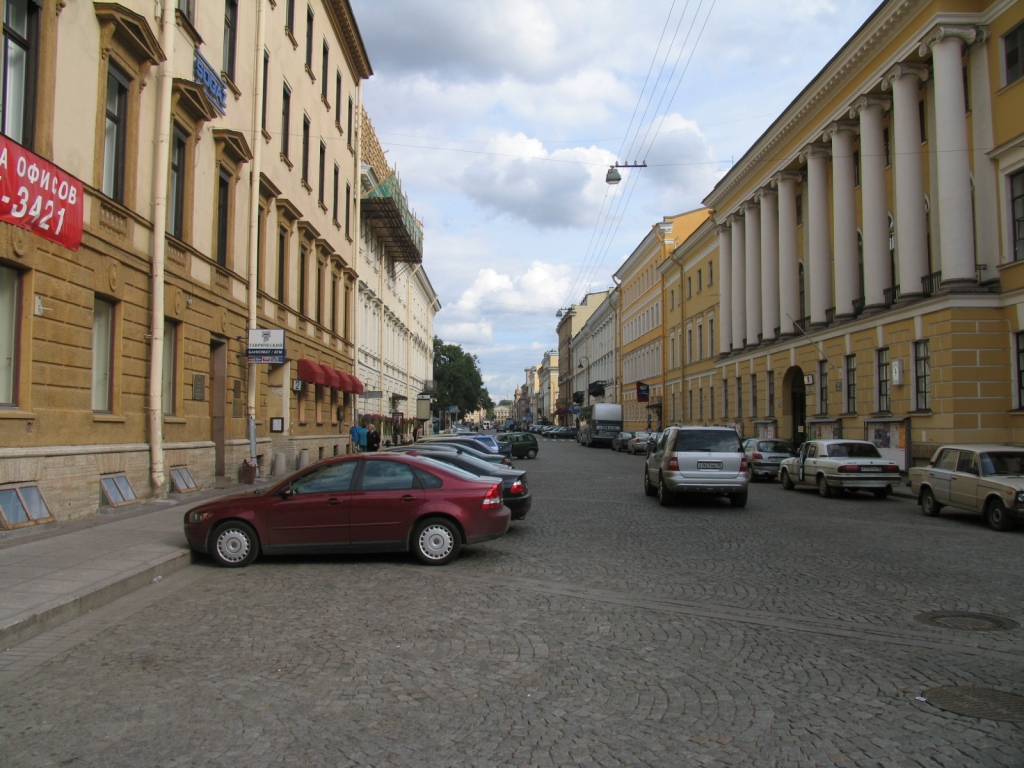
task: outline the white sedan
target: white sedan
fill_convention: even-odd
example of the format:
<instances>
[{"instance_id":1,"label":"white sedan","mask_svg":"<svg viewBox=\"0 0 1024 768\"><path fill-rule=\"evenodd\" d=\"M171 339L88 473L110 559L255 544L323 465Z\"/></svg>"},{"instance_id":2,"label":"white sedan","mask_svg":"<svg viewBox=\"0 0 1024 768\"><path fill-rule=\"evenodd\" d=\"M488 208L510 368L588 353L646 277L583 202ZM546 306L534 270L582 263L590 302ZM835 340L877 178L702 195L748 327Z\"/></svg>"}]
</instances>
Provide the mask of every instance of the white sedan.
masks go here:
<instances>
[{"instance_id":1,"label":"white sedan","mask_svg":"<svg viewBox=\"0 0 1024 768\"><path fill-rule=\"evenodd\" d=\"M871 491L877 499L885 499L901 481L900 470L896 464L882 457L873 443L859 440L832 439L807 441L801 445L797 455L782 462L779 475L784 489L791 490L800 486L817 488L821 496L826 498L848 491Z\"/></svg>"}]
</instances>

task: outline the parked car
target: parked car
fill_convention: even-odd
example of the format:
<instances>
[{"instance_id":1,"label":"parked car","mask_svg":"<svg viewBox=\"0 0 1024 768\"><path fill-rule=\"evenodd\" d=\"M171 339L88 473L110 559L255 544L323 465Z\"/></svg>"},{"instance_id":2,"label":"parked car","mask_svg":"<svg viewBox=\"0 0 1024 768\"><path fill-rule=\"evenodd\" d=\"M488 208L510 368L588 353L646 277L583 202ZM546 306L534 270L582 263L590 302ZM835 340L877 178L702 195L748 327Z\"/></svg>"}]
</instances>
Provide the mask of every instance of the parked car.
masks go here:
<instances>
[{"instance_id":1,"label":"parked car","mask_svg":"<svg viewBox=\"0 0 1024 768\"><path fill-rule=\"evenodd\" d=\"M661 436L662 432L660 431L649 432L648 440L645 446L645 455L649 455L656 445Z\"/></svg>"},{"instance_id":2,"label":"parked car","mask_svg":"<svg viewBox=\"0 0 1024 768\"><path fill-rule=\"evenodd\" d=\"M389 447L388 454L393 452L421 456L452 465L479 477L493 477L501 480L503 488L503 502L510 509L512 521L524 519L532 506L532 497L528 488L526 472L487 462L464 453L448 450L446 446L414 446Z\"/></svg>"},{"instance_id":3,"label":"parked car","mask_svg":"<svg viewBox=\"0 0 1024 768\"><path fill-rule=\"evenodd\" d=\"M506 441L500 441L494 435L472 434L471 437L494 451L508 455L511 453L511 444Z\"/></svg>"},{"instance_id":4,"label":"parked car","mask_svg":"<svg viewBox=\"0 0 1024 768\"><path fill-rule=\"evenodd\" d=\"M733 507L745 507L748 496L747 460L738 435L732 427L673 427L665 430L644 463L644 493L649 496L657 495L662 506L669 506L676 494L703 494L728 496Z\"/></svg>"},{"instance_id":5,"label":"parked car","mask_svg":"<svg viewBox=\"0 0 1024 768\"><path fill-rule=\"evenodd\" d=\"M1018 520L1024 519L1024 449L1019 446L985 444L979 445L960 444L941 447L935 452L928 466L911 468L908 472L912 489L925 515L936 517L945 506L982 514L988 526L997 531L1010 531Z\"/></svg>"},{"instance_id":6,"label":"parked car","mask_svg":"<svg viewBox=\"0 0 1024 768\"><path fill-rule=\"evenodd\" d=\"M782 460L780 467L780 479L784 488L789 491L799 486L817 487L820 495L827 498L837 493L860 491L870 491L879 499L885 499L901 480L899 466L889 460L882 458L874 444L866 441L842 439L808 441L802 444L796 456Z\"/></svg>"},{"instance_id":7,"label":"parked car","mask_svg":"<svg viewBox=\"0 0 1024 768\"><path fill-rule=\"evenodd\" d=\"M633 455L639 453L646 454L646 446L652 432L647 431L639 431L634 433L633 437L628 441L626 449L629 454Z\"/></svg>"},{"instance_id":8,"label":"parked car","mask_svg":"<svg viewBox=\"0 0 1024 768\"><path fill-rule=\"evenodd\" d=\"M625 451L629 440L634 436L634 432L624 431L620 431L613 439L611 445L611 450L618 452Z\"/></svg>"},{"instance_id":9,"label":"parked car","mask_svg":"<svg viewBox=\"0 0 1024 768\"><path fill-rule=\"evenodd\" d=\"M795 456L796 452L792 444L785 440L770 438L750 438L742 442L748 461L748 474L751 481L762 477L771 480L777 478L782 460Z\"/></svg>"},{"instance_id":10,"label":"parked car","mask_svg":"<svg viewBox=\"0 0 1024 768\"><path fill-rule=\"evenodd\" d=\"M492 450L485 445L470 437L442 435L438 436L424 436L417 439L412 445L433 444L441 444L454 446L467 453L491 462L512 466L512 461L509 455L503 454Z\"/></svg>"},{"instance_id":11,"label":"parked car","mask_svg":"<svg viewBox=\"0 0 1024 768\"><path fill-rule=\"evenodd\" d=\"M482 479L456 467L420 457L383 453L332 457L305 468L262 491L237 494L200 505L185 513L184 530L190 547L197 552L210 554L215 562L228 568L250 565L261 554L330 553L412 551L423 564L442 565L456 558L462 546L498 538L507 531L511 512L503 503L502 484L497 478Z\"/></svg>"},{"instance_id":12,"label":"parked car","mask_svg":"<svg viewBox=\"0 0 1024 768\"><path fill-rule=\"evenodd\" d=\"M500 433L497 436L500 441L508 442L511 446L511 454L513 458L525 458L532 459L536 458L539 448L539 442L534 434L527 432Z\"/></svg>"}]
</instances>

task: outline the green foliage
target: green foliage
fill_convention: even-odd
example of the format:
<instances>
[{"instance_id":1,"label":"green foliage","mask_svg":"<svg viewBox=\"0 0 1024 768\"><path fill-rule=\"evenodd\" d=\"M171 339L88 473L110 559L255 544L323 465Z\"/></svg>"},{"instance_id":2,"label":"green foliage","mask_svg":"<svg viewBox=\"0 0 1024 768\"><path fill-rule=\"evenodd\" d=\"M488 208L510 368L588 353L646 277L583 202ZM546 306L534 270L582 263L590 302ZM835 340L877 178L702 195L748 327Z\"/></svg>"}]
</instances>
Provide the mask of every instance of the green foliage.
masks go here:
<instances>
[{"instance_id":1,"label":"green foliage","mask_svg":"<svg viewBox=\"0 0 1024 768\"><path fill-rule=\"evenodd\" d=\"M445 344L441 339L434 337L434 378L438 408L445 409L453 405L457 406L460 417L473 412L482 407L493 408L493 404L484 386L477 356L466 353L458 344Z\"/></svg>"}]
</instances>

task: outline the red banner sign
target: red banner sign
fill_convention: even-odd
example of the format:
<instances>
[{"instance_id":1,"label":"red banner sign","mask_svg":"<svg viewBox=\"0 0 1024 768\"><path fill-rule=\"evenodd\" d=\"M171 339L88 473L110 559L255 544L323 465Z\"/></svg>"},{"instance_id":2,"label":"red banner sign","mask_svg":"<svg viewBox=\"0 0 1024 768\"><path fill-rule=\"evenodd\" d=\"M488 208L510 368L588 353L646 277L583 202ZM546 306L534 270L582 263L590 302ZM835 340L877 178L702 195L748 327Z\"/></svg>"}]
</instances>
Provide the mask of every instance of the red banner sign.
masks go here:
<instances>
[{"instance_id":1,"label":"red banner sign","mask_svg":"<svg viewBox=\"0 0 1024 768\"><path fill-rule=\"evenodd\" d=\"M78 250L82 239L84 202L82 182L0 134L0 220L21 227L43 238L72 250Z\"/></svg>"}]
</instances>

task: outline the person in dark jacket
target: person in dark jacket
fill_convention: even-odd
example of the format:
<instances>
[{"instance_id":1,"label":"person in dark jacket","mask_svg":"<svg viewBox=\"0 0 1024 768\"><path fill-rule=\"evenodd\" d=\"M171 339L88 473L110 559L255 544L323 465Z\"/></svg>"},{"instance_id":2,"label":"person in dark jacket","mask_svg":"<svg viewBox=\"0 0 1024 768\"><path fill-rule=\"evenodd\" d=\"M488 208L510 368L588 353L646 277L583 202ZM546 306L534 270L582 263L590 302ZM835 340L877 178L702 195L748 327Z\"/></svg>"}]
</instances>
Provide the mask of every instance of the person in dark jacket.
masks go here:
<instances>
[{"instance_id":1,"label":"person in dark jacket","mask_svg":"<svg viewBox=\"0 0 1024 768\"><path fill-rule=\"evenodd\" d=\"M378 450L380 443L380 436L372 424L367 427L366 444L366 450L369 452L375 452Z\"/></svg>"}]
</instances>

